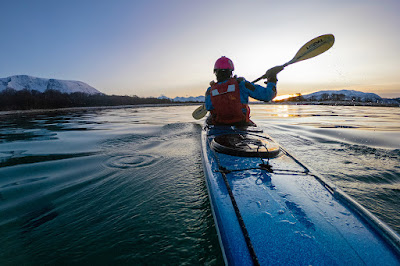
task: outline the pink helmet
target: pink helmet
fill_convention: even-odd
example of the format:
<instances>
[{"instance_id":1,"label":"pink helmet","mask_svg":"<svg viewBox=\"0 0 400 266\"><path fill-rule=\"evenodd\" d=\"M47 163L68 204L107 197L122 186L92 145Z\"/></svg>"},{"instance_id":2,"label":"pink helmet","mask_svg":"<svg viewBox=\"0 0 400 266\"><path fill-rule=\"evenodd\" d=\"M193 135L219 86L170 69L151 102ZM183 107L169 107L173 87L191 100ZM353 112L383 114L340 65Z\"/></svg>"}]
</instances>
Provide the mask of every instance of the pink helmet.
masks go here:
<instances>
[{"instance_id":1,"label":"pink helmet","mask_svg":"<svg viewBox=\"0 0 400 266\"><path fill-rule=\"evenodd\" d=\"M234 70L234 66L232 61L228 58L224 56L222 56L216 61L214 67L214 71L218 69L228 69L233 71Z\"/></svg>"}]
</instances>

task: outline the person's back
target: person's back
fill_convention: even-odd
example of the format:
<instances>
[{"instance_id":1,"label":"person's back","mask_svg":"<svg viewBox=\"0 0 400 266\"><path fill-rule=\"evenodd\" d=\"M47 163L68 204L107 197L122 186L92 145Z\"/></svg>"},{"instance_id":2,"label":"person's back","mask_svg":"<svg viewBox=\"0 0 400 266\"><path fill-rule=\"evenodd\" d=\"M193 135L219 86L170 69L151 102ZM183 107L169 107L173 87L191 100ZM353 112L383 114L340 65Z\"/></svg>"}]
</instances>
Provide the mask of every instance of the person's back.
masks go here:
<instances>
[{"instance_id":1,"label":"person's back","mask_svg":"<svg viewBox=\"0 0 400 266\"><path fill-rule=\"evenodd\" d=\"M250 82L242 78L232 77L232 73L234 69L233 62L228 58L223 56L216 61L214 68L214 72L217 78L217 82L212 81L209 88L207 89L205 103L206 109L210 111L211 115L207 119L207 124L224 125L245 125L252 124L250 117L250 109L248 105L249 97L263 101L271 101L276 95L277 73L281 71L284 67L276 67L268 70L265 76L267 78L266 87L261 86Z\"/></svg>"}]
</instances>

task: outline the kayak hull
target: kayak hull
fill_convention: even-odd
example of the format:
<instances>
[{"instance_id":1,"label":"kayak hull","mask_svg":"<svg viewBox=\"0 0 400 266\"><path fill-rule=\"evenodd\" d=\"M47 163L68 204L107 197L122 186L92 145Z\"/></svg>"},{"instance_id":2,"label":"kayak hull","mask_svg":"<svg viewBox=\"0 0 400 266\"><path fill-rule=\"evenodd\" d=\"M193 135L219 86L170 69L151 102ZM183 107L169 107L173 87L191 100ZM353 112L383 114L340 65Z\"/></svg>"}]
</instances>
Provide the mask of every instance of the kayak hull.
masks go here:
<instances>
[{"instance_id":1,"label":"kayak hull","mask_svg":"<svg viewBox=\"0 0 400 266\"><path fill-rule=\"evenodd\" d=\"M202 132L202 155L204 171L213 214L223 255L226 263L230 265L249 265L253 264L268 265L352 265L357 264L378 265L400 265L398 242L398 235L344 193L328 183L280 147L280 151L273 156L255 157L236 156L215 151L212 147L213 139L220 136L236 134L258 138L271 142L272 146L277 145L271 138L258 129L240 129L229 127L206 126Z\"/></svg>"}]
</instances>

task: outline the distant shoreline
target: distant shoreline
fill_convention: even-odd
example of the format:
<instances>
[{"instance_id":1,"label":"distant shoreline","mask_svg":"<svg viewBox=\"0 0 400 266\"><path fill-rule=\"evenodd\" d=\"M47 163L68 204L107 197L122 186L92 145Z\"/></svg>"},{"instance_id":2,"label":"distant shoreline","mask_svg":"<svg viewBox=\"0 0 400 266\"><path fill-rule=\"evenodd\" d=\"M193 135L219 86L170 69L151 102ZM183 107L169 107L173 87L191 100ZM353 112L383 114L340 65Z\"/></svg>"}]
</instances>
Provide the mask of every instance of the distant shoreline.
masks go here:
<instances>
[{"instance_id":1,"label":"distant shoreline","mask_svg":"<svg viewBox=\"0 0 400 266\"><path fill-rule=\"evenodd\" d=\"M361 102L353 101L355 102L349 101L297 101L282 101L278 102L272 102L268 104L290 105L319 105L340 106L356 106L375 107L400 107L400 104L377 103L371 102Z\"/></svg>"},{"instance_id":2,"label":"distant shoreline","mask_svg":"<svg viewBox=\"0 0 400 266\"><path fill-rule=\"evenodd\" d=\"M65 108L45 109L40 109L20 110L16 110L0 111L0 116L14 115L25 114L29 114L53 112L76 111L94 110L115 109L133 108L150 107L162 107L179 106L183 106L198 105L203 103L168 103L166 104L145 104L131 105L109 106L103 106L81 107L69 107Z\"/></svg>"},{"instance_id":3,"label":"distant shoreline","mask_svg":"<svg viewBox=\"0 0 400 266\"><path fill-rule=\"evenodd\" d=\"M66 108L46 109L15 110L4 111L0 111L0 116L16 115L25 114L48 113L54 112L75 111L95 110L114 109L134 108L151 107L160 107L183 106L197 106L205 103L199 102L183 102L181 103L152 104L125 105L117 106L104 106L82 107L70 107ZM259 105L263 104L270 105L318 105L341 106L353 106L376 107L400 107L400 105L393 105L376 103L364 102L355 102L343 101L339 102L329 101L314 102L302 101L296 102L287 101L283 102L250 102L251 105Z\"/></svg>"},{"instance_id":4,"label":"distant shoreline","mask_svg":"<svg viewBox=\"0 0 400 266\"><path fill-rule=\"evenodd\" d=\"M297 101L299 102L291 101L281 101L277 102L271 102L267 104L289 105L321 105L342 106L360 106L381 107L400 107L400 104L393 104L381 103L365 102L361 102L341 101ZM260 102L259 104L266 104L261 102Z\"/></svg>"}]
</instances>

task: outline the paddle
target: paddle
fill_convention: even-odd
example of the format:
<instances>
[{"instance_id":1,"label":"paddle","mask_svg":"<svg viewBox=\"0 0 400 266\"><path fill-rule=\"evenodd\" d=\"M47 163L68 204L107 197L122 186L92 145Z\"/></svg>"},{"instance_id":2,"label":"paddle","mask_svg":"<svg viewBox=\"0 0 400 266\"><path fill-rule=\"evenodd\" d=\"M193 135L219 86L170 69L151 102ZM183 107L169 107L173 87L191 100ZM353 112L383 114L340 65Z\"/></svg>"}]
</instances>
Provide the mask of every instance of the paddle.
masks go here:
<instances>
[{"instance_id":1,"label":"paddle","mask_svg":"<svg viewBox=\"0 0 400 266\"><path fill-rule=\"evenodd\" d=\"M296 54L291 60L286 63L281 66L285 67L291 64L308 59L309 59L321 54L329 49L333 46L335 38L332 34L325 34L327 35L322 35L311 40L302 46ZM206 115L208 111L205 107L205 103L203 105L197 108L192 114L193 118L197 120L201 119ZM262 79L266 78L266 74L265 74L253 81L252 84Z\"/></svg>"},{"instance_id":2,"label":"paddle","mask_svg":"<svg viewBox=\"0 0 400 266\"><path fill-rule=\"evenodd\" d=\"M203 104L197 108L193 111L192 115L194 119L198 120L202 118L206 115L208 111L205 106L205 104Z\"/></svg>"}]
</instances>

